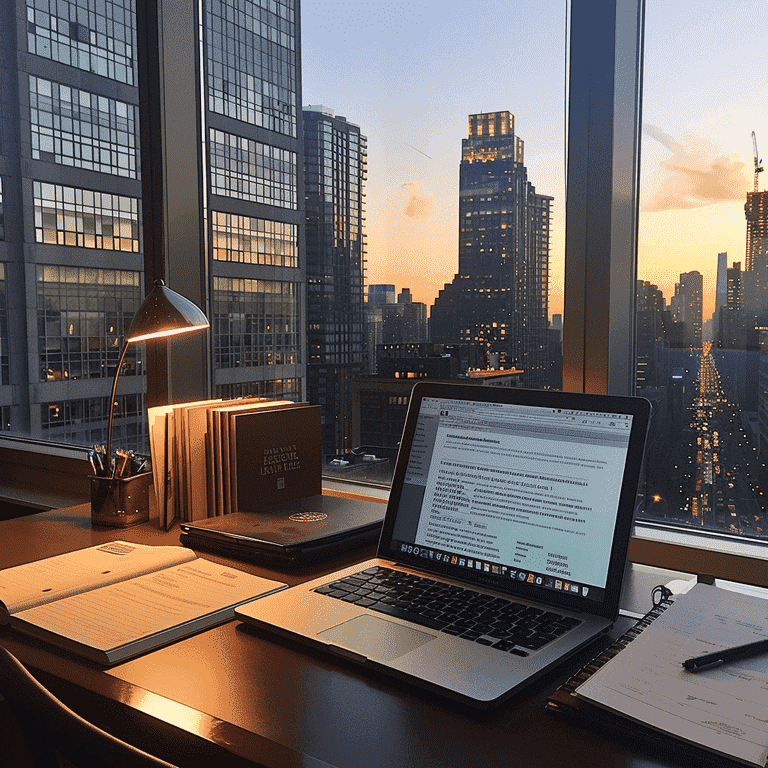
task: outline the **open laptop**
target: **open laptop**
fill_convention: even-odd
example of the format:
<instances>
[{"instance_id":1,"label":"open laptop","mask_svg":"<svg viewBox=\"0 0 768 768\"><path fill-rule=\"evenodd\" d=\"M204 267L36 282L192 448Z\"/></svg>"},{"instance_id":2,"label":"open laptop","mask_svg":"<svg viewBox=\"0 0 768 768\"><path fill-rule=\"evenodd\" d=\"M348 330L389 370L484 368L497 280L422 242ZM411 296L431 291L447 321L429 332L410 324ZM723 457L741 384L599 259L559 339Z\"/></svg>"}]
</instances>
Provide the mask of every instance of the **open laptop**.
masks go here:
<instances>
[{"instance_id":1,"label":"open laptop","mask_svg":"<svg viewBox=\"0 0 768 768\"><path fill-rule=\"evenodd\" d=\"M235 618L381 670L478 707L494 706L610 628L617 615L650 409L645 399L425 382L414 385L376 558L236 608Z\"/></svg>"}]
</instances>

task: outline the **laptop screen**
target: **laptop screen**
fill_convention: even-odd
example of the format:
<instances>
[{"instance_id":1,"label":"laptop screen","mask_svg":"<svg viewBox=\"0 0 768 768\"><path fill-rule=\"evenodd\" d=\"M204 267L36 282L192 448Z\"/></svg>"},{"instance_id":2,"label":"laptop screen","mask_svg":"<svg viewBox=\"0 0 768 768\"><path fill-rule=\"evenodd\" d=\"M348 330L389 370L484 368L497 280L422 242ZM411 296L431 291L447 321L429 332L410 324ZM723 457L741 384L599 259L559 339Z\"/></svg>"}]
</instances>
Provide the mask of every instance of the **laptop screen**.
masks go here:
<instances>
[{"instance_id":1,"label":"laptop screen","mask_svg":"<svg viewBox=\"0 0 768 768\"><path fill-rule=\"evenodd\" d=\"M601 410L573 406L579 396L554 393L540 395L541 403L500 401L461 396L461 387L447 395L422 396L415 399L408 450L400 459L404 464L389 548L393 556L451 572L462 578L500 586L521 594L577 597L593 604L605 601L634 419L638 415L617 406L635 398L596 398Z\"/></svg>"}]
</instances>

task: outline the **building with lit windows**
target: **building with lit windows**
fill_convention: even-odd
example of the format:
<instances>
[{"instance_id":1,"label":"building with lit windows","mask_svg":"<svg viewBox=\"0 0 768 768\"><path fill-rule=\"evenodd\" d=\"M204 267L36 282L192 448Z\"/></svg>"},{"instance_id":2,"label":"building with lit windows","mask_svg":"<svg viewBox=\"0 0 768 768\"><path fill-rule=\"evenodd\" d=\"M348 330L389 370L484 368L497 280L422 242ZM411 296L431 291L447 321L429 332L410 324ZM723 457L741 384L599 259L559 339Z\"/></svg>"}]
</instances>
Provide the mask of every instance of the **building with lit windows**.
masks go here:
<instances>
[{"instance_id":1,"label":"building with lit windows","mask_svg":"<svg viewBox=\"0 0 768 768\"><path fill-rule=\"evenodd\" d=\"M342 454L353 448L348 404L351 380L367 372L367 351L364 306L365 222L365 188L367 153L367 141L357 126L324 106L310 106L303 109L305 153L304 174L306 210L307 340L307 392L310 402L321 405L322 443L325 454Z\"/></svg>"},{"instance_id":2,"label":"building with lit windows","mask_svg":"<svg viewBox=\"0 0 768 768\"><path fill-rule=\"evenodd\" d=\"M670 327L672 323L670 312L666 308L664 297L659 287L647 281L637 280L636 305L636 386L639 391L661 387L667 383L668 373L668 356L665 352L671 341Z\"/></svg>"},{"instance_id":3,"label":"building with lit windows","mask_svg":"<svg viewBox=\"0 0 768 768\"><path fill-rule=\"evenodd\" d=\"M2 3L0 35L6 63L0 69L0 170L2 218L0 249L0 414L3 429L40 438L85 445L104 442L111 384L126 328L145 293L142 206L142 159L139 114L139 28L134 0L18 0ZM162 41L170 50L185 27L192 35L189 55L175 74L180 91L188 79L193 98L183 101L167 89L159 98L174 123L163 128L188 156L167 159L168 201L187 193L194 204L182 206L181 226L196 236L201 246L183 255L184 268L201 288L197 301L211 320L205 364L211 393L225 397L251 393L296 398L304 397L303 323L304 282L299 249L303 227L303 193L298 166L301 146L298 2L285 0L206 0L174 29L160 25ZM143 352L128 351L115 411L116 443L145 449L145 384ZM197 140L181 139L187 129Z\"/></svg>"},{"instance_id":4,"label":"building with lit windows","mask_svg":"<svg viewBox=\"0 0 768 768\"><path fill-rule=\"evenodd\" d=\"M749 276L745 279L744 294L744 302L745 310L759 319L759 324L764 326L768 320L768 191L748 193L745 206L746 228L746 248L745 271Z\"/></svg>"},{"instance_id":5,"label":"building with lit windows","mask_svg":"<svg viewBox=\"0 0 768 768\"><path fill-rule=\"evenodd\" d=\"M745 215L747 223L746 256L745 271L754 271L768 267L768 191L756 192L747 192L747 200L745 204Z\"/></svg>"},{"instance_id":6,"label":"building with lit windows","mask_svg":"<svg viewBox=\"0 0 768 768\"><path fill-rule=\"evenodd\" d=\"M498 357L502 366L522 369L524 386L543 388L551 386L548 335L548 280L552 197L537 193L527 177L522 140L514 134L514 115L504 111L469 116L469 136L462 140L459 189L459 261L457 275L440 292L432 308L430 319L430 333L432 342L475 345L486 365Z\"/></svg>"},{"instance_id":7,"label":"building with lit windows","mask_svg":"<svg viewBox=\"0 0 768 768\"><path fill-rule=\"evenodd\" d=\"M698 270L686 273L680 274L680 281L675 286L675 294L671 299L670 304L674 321L684 324L684 345L692 347L702 347L702 312L703 290L703 276Z\"/></svg>"}]
</instances>

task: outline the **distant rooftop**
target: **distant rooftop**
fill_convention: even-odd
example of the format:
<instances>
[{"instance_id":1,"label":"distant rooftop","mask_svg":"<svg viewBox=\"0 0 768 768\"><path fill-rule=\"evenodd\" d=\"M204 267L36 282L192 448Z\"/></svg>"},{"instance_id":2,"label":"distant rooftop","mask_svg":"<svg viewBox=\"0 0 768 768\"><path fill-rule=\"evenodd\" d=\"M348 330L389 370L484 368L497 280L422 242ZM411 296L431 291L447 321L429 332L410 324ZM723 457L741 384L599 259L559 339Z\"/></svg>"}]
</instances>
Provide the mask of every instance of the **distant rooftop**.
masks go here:
<instances>
[{"instance_id":1,"label":"distant rooftop","mask_svg":"<svg viewBox=\"0 0 768 768\"><path fill-rule=\"evenodd\" d=\"M339 115L336 115L334 110L324 105L306 105L301 109L308 112L318 112L326 116L331 117L344 122L351 126L358 128L361 127L356 124L349 121L344 117Z\"/></svg>"}]
</instances>

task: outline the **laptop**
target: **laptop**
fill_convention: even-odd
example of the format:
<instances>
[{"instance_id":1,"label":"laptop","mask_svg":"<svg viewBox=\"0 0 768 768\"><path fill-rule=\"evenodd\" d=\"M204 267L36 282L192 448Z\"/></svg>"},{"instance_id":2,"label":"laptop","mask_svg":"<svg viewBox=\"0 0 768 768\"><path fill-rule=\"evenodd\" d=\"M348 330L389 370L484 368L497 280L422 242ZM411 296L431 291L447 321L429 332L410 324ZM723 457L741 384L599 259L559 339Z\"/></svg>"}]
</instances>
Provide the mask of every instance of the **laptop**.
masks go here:
<instances>
[{"instance_id":1,"label":"laptop","mask_svg":"<svg viewBox=\"0 0 768 768\"><path fill-rule=\"evenodd\" d=\"M376 558L236 608L235 617L250 625L323 649L479 708L495 706L607 631L617 616L651 404L640 398L421 382L412 391Z\"/></svg>"},{"instance_id":2,"label":"laptop","mask_svg":"<svg viewBox=\"0 0 768 768\"><path fill-rule=\"evenodd\" d=\"M180 542L186 546L262 563L284 566L296 566L331 555L344 548L372 542L379 536L386 507L384 503L329 495L313 495L271 505L248 512L238 512L194 522L181 523Z\"/></svg>"}]
</instances>

